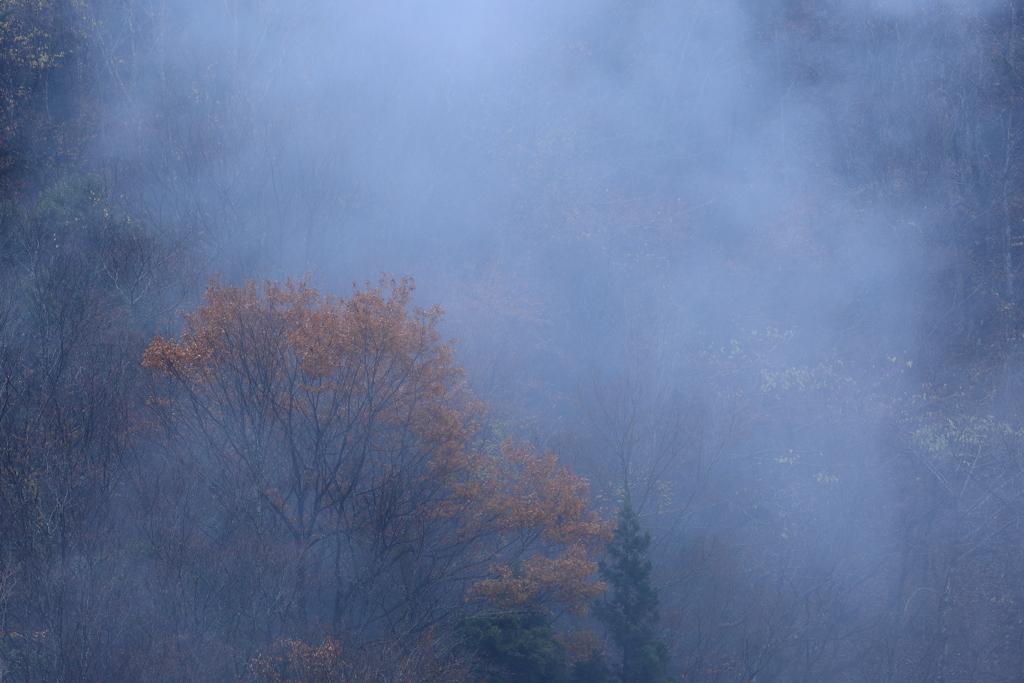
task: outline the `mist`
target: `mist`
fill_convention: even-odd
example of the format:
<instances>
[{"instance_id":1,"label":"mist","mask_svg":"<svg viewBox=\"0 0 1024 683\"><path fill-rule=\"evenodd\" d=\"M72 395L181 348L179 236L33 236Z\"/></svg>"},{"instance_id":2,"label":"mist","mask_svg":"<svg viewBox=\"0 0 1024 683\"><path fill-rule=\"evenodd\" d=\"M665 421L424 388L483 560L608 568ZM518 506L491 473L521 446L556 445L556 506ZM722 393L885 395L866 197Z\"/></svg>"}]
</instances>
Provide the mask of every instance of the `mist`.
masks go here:
<instances>
[{"instance_id":1,"label":"mist","mask_svg":"<svg viewBox=\"0 0 1024 683\"><path fill-rule=\"evenodd\" d=\"M599 617L612 592L581 587L609 580L617 515L630 508L650 535L650 578L659 598L650 636L666 645L665 681L1015 681L1024 669L1020 356L1024 285L1023 8L1016 1L846 0L353 3L263 0L47 0L37 6L14 0L0 19L5 127L1 137L0 417L0 680L330 680L603 681L586 662L633 681L614 628ZM535 617L556 662L528 674L480 645L474 619L516 630ZM493 501L543 498L551 481L583 512L503 518ZM591 564L573 590L535 578L532 568L578 557ZM378 379L354 379L372 356L406 369L376 409Z\"/></svg>"}]
</instances>

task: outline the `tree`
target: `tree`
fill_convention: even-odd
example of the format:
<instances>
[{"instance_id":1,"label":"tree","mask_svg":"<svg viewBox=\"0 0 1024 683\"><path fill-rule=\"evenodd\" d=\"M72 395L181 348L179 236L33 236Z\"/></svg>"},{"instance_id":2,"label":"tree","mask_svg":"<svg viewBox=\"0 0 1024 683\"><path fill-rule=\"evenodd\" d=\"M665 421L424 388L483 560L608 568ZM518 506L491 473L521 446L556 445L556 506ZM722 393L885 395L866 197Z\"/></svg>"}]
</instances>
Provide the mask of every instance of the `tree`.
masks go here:
<instances>
[{"instance_id":1,"label":"tree","mask_svg":"<svg viewBox=\"0 0 1024 683\"><path fill-rule=\"evenodd\" d=\"M446 640L430 632L411 640L376 640L361 645L350 638L326 637L320 645L309 645L301 641L282 640L248 663L247 674L241 680L256 683L372 683L384 680L394 683L479 683L466 664L460 657L461 653Z\"/></svg>"},{"instance_id":2,"label":"tree","mask_svg":"<svg viewBox=\"0 0 1024 683\"><path fill-rule=\"evenodd\" d=\"M423 512L435 504L467 464L464 443L474 429L475 405L462 387L460 370L452 364L450 345L440 343L434 325L440 310L407 312L412 282L385 281L345 301L321 295L303 282L225 287L213 280L207 291L207 304L188 316L181 343L155 339L146 353L145 365L169 378L165 400L175 410L174 421L205 447L214 464L211 478L223 521L239 520L266 553L285 558L281 570L291 575L291 594L275 607L301 628L311 617L328 618L336 628L354 611L386 619L392 626L413 617L417 603L433 603L436 577L415 571L408 561L436 541ZM334 595L329 614L315 614L310 596L329 592ZM377 577L386 577L401 601L373 590ZM355 590L371 602L353 610L349 594ZM435 514L434 529L450 530Z\"/></svg>"},{"instance_id":3,"label":"tree","mask_svg":"<svg viewBox=\"0 0 1024 683\"><path fill-rule=\"evenodd\" d=\"M137 243L137 260L155 264L151 272L162 283L174 259L166 241L141 222L120 213L95 177L72 174L28 199L0 202L0 560L0 666L5 680L79 680L121 678L124 662L134 656L137 630L129 626L138 613L122 609L133 588L133 544L128 539L126 470L134 468L148 433L142 408L145 396L138 359L148 339L142 330L163 287L143 275L136 283L153 283L154 298L125 299L113 274L121 262L110 247L116 241ZM180 274L186 264L173 264Z\"/></svg>"},{"instance_id":4,"label":"tree","mask_svg":"<svg viewBox=\"0 0 1024 683\"><path fill-rule=\"evenodd\" d=\"M556 463L555 456L507 443L494 450L472 448L482 407L466 390L450 344L442 343L435 326L441 310L409 310L413 284L385 279L346 300L323 296L303 281L226 287L214 279L207 291L206 304L188 316L180 342L154 338L143 363L157 374L157 395L149 404L157 411L208 488L209 508L189 513L206 538L219 539L235 582L221 597L239 619L250 619L248 641L294 634L303 637L317 624L391 638L421 632L464 608L466 596L517 609L561 603L579 612L604 588L590 579L598 567L588 556L610 538L609 525L588 510L587 483ZM241 567L231 557L241 542L263 561ZM239 573L255 566L270 570L248 581ZM205 559L196 565L199 573L214 563L208 552Z\"/></svg>"},{"instance_id":5,"label":"tree","mask_svg":"<svg viewBox=\"0 0 1024 683\"><path fill-rule=\"evenodd\" d=\"M90 28L84 17L84 3L76 1L44 0L37 2L22 0L7 0L0 11L0 191L9 196L23 190L25 185L53 174L66 165L75 166L83 160L83 150L91 136L89 130L95 111L88 96L90 87L95 85L89 69Z\"/></svg>"},{"instance_id":6,"label":"tree","mask_svg":"<svg viewBox=\"0 0 1024 683\"><path fill-rule=\"evenodd\" d=\"M646 557L651 540L650 531L641 532L639 517L633 510L627 493L619 515L619 522L613 540L607 548L612 560L610 564L600 562L600 575L612 586L612 600L595 602L595 615L605 624L621 654L619 676L621 683L658 683L669 679L667 667L669 660L668 648L655 633L654 627L659 619L657 588L650 583L651 561Z\"/></svg>"},{"instance_id":7,"label":"tree","mask_svg":"<svg viewBox=\"0 0 1024 683\"><path fill-rule=\"evenodd\" d=\"M490 683L562 683L566 676L566 664L564 655L546 615L538 610L477 616L466 621L461 630L466 639L468 648L491 670L486 680Z\"/></svg>"}]
</instances>

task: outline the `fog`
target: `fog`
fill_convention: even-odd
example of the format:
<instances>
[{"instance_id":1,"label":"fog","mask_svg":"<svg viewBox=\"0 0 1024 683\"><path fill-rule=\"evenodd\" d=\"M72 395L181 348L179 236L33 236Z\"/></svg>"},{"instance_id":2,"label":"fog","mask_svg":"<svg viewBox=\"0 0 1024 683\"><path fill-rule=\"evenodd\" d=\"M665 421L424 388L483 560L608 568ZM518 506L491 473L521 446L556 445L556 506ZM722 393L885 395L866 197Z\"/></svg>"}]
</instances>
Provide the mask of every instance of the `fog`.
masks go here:
<instances>
[{"instance_id":1,"label":"fog","mask_svg":"<svg viewBox=\"0 0 1024 683\"><path fill-rule=\"evenodd\" d=\"M436 324L477 405L445 383L466 424L462 448L496 458L502 442L549 451L588 484L588 506L611 525L626 499L652 534L651 557L671 681L1015 681L1024 669L1020 393L1024 180L1024 35L1017 1L831 0L462 2L275 0L51 0L46 21L77 27L71 80L41 76L9 99L7 121L40 111L4 149L6 179L4 224L6 321L1 329L11 368L28 367L38 326L40 367L49 367L50 313L17 313L17 300L44 309L75 282L124 277L106 241L81 243L81 262L58 272L52 244L81 216L50 229L48 204L74 177L86 178L106 221L151 241L130 303L91 304L111 330L67 367L98 368L96 357L127 359L119 377L135 388L109 424L133 424L105 483L103 500L67 538L118 538L71 553L95 573L124 577L108 603L33 611L62 589L89 595L86 578L11 589L30 565L72 574L67 557L26 550L33 533L9 523L0 576L0 680L99 680L115 671L132 680L310 680L281 664L278 678L260 677L259 658L284 643L328 644L405 666L413 655L379 654L376 643L438 642L462 663L466 619L513 603L485 602L467 586L488 573L467 560L426 593L393 597L441 544L371 559L364 523L339 502L333 528L302 535L303 483L288 490L271 477L240 484L227 472L273 440L248 416L231 432L231 398L200 398L216 381L141 357L154 335L186 340L210 276L225 286L293 279L353 302L383 277L415 279L414 305L445 309ZM624 660L609 626L553 601L540 610L560 638L591 631L614 669ZM466 673L496 681L570 680L479 666L478 653L465 655ZM10 453L21 452L22 417L50 409L27 404L0 417ZM0 501L26 520L61 506L10 493ZM105 634L67 647L16 633L86 633L86 621ZM29 401L31 381L11 370L3 405ZM275 555L265 549L290 533L302 540ZM413 668L412 681L457 676ZM508 570L527 576L530 558ZM336 680L365 680L353 668Z\"/></svg>"},{"instance_id":2,"label":"fog","mask_svg":"<svg viewBox=\"0 0 1024 683\"><path fill-rule=\"evenodd\" d=\"M160 28L149 28L154 57L127 97L112 97L96 156L144 181L145 205L157 222L203 234L218 269L239 277L288 277L307 271L332 292L384 272L417 277L421 300L445 305L452 334L473 347L473 326L531 334L480 299L488 291L502 291L545 327L543 342L515 339L514 347L544 344L550 354L566 354L575 374L594 362L614 365L627 339L638 330L684 357L693 354L684 338L695 329L725 339L764 325L800 330L802 344L823 352L854 327L858 343L903 350L917 342L914 318L936 260L919 225L928 218L929 186L894 208L870 191L884 173L865 145L902 151L927 142L913 119L911 93L943 60L936 38L912 35L934 7L789 6L694 3L492 5L394 3L370 7L176 4L158 7ZM895 12L913 15L908 30L864 27L865 15L882 24ZM572 374L555 382L571 392ZM540 357L518 369L528 376Z\"/></svg>"}]
</instances>

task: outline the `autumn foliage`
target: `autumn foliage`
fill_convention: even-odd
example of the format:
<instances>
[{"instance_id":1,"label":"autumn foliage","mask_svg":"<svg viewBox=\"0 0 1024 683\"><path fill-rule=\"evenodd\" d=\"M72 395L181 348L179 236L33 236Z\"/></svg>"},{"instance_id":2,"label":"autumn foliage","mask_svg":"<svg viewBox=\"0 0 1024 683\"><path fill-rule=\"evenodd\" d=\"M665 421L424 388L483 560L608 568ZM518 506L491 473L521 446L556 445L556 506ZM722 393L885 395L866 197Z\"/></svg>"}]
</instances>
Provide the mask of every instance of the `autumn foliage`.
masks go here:
<instances>
[{"instance_id":1,"label":"autumn foliage","mask_svg":"<svg viewBox=\"0 0 1024 683\"><path fill-rule=\"evenodd\" d=\"M426 633L410 642L374 641L363 644L354 644L329 636L319 645L310 645L300 640L284 639L251 661L247 673L255 683L369 683L386 679L395 683L458 683L475 681L466 664L432 634Z\"/></svg>"},{"instance_id":2,"label":"autumn foliage","mask_svg":"<svg viewBox=\"0 0 1024 683\"><path fill-rule=\"evenodd\" d=\"M589 555L610 538L610 525L588 510L587 483L556 463L556 458L510 442L489 449L478 437L483 409L464 386L450 343L443 343L436 327L442 311L410 308L413 282L385 279L344 299L322 296L305 281L231 287L211 280L203 307L187 315L180 340L153 339L143 361L161 379L151 405L173 431L202 444L220 505L248 500L245 517L254 545L291 578L289 597L278 606L298 628L329 622L336 628L379 628L392 634L421 630L468 602L483 600L504 608L561 604L579 614L604 587L591 579L598 567Z\"/></svg>"}]
</instances>

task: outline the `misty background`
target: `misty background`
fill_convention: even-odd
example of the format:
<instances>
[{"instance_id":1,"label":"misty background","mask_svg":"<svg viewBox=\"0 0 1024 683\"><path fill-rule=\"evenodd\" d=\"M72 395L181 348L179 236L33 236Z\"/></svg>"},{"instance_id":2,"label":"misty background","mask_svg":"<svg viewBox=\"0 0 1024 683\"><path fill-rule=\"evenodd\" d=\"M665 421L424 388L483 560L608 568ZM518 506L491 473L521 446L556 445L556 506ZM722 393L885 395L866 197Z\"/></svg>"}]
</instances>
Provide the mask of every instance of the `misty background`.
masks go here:
<instances>
[{"instance_id":1,"label":"misty background","mask_svg":"<svg viewBox=\"0 0 1024 683\"><path fill-rule=\"evenodd\" d=\"M212 274L227 283L309 277L319 290L344 297L383 273L416 278L415 304L446 309L440 328L476 397L487 403L486 435L532 443L589 480L593 508L611 519L627 487L653 542L651 558L673 678L690 681L1007 681L1024 679L1024 464L1020 382L1024 292L1024 7L1017 1L831 0L461 2L274 0L6 0L0 9L3 326L4 533L0 531L0 680L227 680L276 639L310 636L282 619L244 630L231 615L244 591L228 582L216 590L139 541L164 494L147 496L156 461L178 448L123 434L127 416L147 405L149 373L138 364L151 337L177 335ZM97 386L108 399L96 443L64 439L67 452L116 453L96 486L66 476L49 504L17 482L37 415L69 411L45 397L59 392L93 405ZM75 528L43 532L32 525L76 496L90 501ZM69 559L32 550L42 533L93 539ZM38 446L39 472L49 472L50 442ZM390 637L378 623L351 642ZM76 356L56 370L56 350L74 347ZM176 496L201 498L182 477ZM559 633L588 625L560 616ZM90 293L106 277L116 295ZM181 597L159 597L170 580Z\"/></svg>"},{"instance_id":2,"label":"misty background","mask_svg":"<svg viewBox=\"0 0 1024 683\"><path fill-rule=\"evenodd\" d=\"M89 158L131 181L132 200L154 224L188 232L201 242L213 269L241 277L284 277L307 271L332 291L384 272L416 276L423 300L446 306L453 335L491 367L489 353L518 363L485 392L540 382L563 394L589 366L615 367L631 337L642 336L674 365L692 357L694 332L726 340L765 326L800 332L802 348L828 354L836 344L891 353L945 346L936 324L952 325L995 302L979 302L974 281L951 293L943 271L963 266L966 234L1004 210L995 194L1014 194L1014 113L1008 102L984 102L982 78L1000 87L991 50L1003 35L991 35L998 7L814 5L580 4L493 6L386 4L363 10L345 6L186 5L145 6L103 21L121 30L96 46L123 88L108 87ZM991 177L972 178L963 155L986 159ZM940 323L927 306L948 306Z\"/></svg>"}]
</instances>

